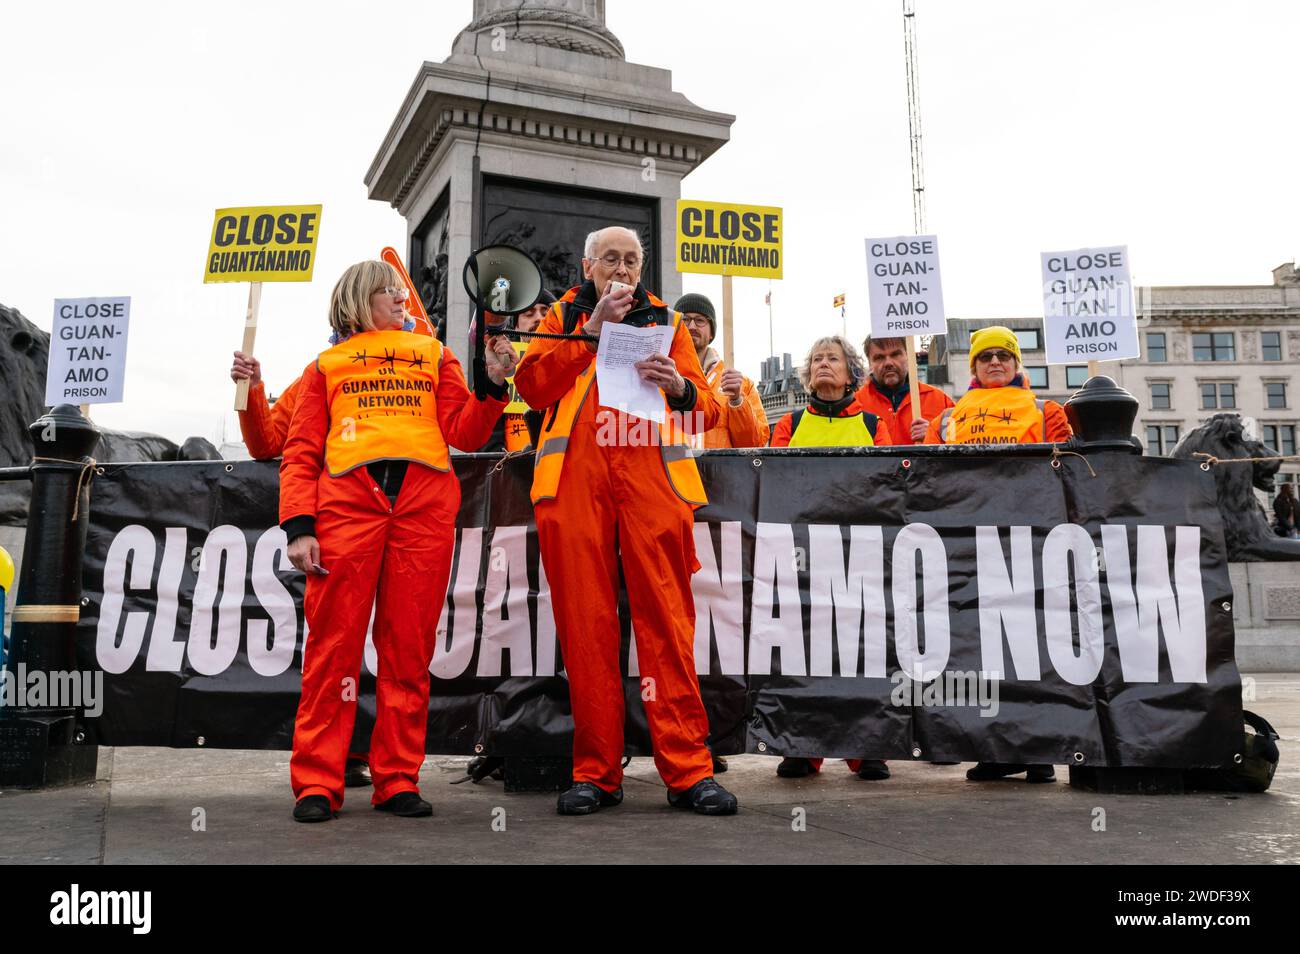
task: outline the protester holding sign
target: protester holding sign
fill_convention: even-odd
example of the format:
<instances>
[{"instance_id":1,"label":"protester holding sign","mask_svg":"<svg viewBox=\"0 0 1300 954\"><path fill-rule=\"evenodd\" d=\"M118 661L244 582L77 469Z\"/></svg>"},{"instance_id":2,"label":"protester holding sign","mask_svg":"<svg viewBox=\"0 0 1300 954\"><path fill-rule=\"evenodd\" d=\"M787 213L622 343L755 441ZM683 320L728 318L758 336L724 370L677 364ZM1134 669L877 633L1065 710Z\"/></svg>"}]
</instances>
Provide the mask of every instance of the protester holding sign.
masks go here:
<instances>
[{"instance_id":1,"label":"protester holding sign","mask_svg":"<svg viewBox=\"0 0 1300 954\"><path fill-rule=\"evenodd\" d=\"M1062 407L1055 402L1035 399L1022 371L1019 343L1013 331L1000 325L976 330L971 336L970 366L975 375L966 394L930 425L926 440L928 444L984 444L1062 442L1069 440L1072 432ZM1022 773L1030 783L1052 782L1055 778L1053 766L981 762L967 772L968 781L994 780Z\"/></svg>"},{"instance_id":2,"label":"protester holding sign","mask_svg":"<svg viewBox=\"0 0 1300 954\"><path fill-rule=\"evenodd\" d=\"M771 446L878 446L891 444L888 426L875 414L862 410L854 395L854 390L867 376L865 364L855 348L840 336L829 336L815 342L799 372L801 383L812 395L808 408L793 412L780 419L772 436ZM785 757L777 767L778 776L788 778L803 777L820 771L823 758ZM890 778L889 768L883 760L849 759L846 764L863 780L880 780Z\"/></svg>"},{"instance_id":3,"label":"protester holding sign","mask_svg":"<svg viewBox=\"0 0 1300 954\"><path fill-rule=\"evenodd\" d=\"M711 815L735 814L738 800L716 782L707 740L709 725L701 697L694 657L695 612L690 580L700 566L695 552L693 511L707 503L697 466L686 445L682 417L698 420L702 431L716 426L721 415L718 398L704 379L691 341L677 314L640 284L644 253L635 231L613 226L589 234L582 263L585 283L566 292L538 330L555 336L581 332L598 340L605 325L639 328L671 327L669 353L657 352L634 364L638 377L662 393L664 420L658 424L601 405L596 346L590 339L534 338L519 366L514 384L529 406L548 409L537 453L531 494L543 564L552 588L554 618L568 676L574 725L573 786L559 797L556 810L563 815L584 815L621 803L624 709L618 612L619 568L623 569L641 673L643 701L658 769L673 806Z\"/></svg>"},{"instance_id":4,"label":"protester holding sign","mask_svg":"<svg viewBox=\"0 0 1300 954\"><path fill-rule=\"evenodd\" d=\"M258 359L241 351L235 351L230 374L233 381L249 380L247 407L238 412L241 434L250 456L255 460L272 460L281 456L294 410L297 405L299 379L295 379L279 396L274 404L269 403Z\"/></svg>"},{"instance_id":5,"label":"protester holding sign","mask_svg":"<svg viewBox=\"0 0 1300 954\"><path fill-rule=\"evenodd\" d=\"M955 403L943 390L918 381L921 412L919 417L913 417L906 350L908 338L875 338L868 336L864 342L864 350L870 370L867 381L856 393L857 402L862 408L875 414L886 423L895 444L908 445L924 442L929 423Z\"/></svg>"},{"instance_id":6,"label":"protester holding sign","mask_svg":"<svg viewBox=\"0 0 1300 954\"><path fill-rule=\"evenodd\" d=\"M707 382L723 401L723 418L717 426L707 432L691 435L692 446L699 448L741 448L766 446L770 431L759 395L753 382L737 370L726 366L717 351L710 347L718 331L713 303L704 295L693 293L681 296L673 307L682 314L682 322L690 335Z\"/></svg>"},{"instance_id":7,"label":"protester holding sign","mask_svg":"<svg viewBox=\"0 0 1300 954\"><path fill-rule=\"evenodd\" d=\"M808 407L787 414L779 420L773 430L770 444L774 447L891 445L893 441L888 425L876 414L865 411L858 403L855 392L867 378L866 366L860 354L846 339L838 335L820 338L815 342L799 372L801 382L811 395Z\"/></svg>"},{"instance_id":8,"label":"protester holding sign","mask_svg":"<svg viewBox=\"0 0 1300 954\"><path fill-rule=\"evenodd\" d=\"M448 445L471 450L481 445L506 404L505 380L515 365L515 351L504 338L492 338L487 358L490 394L480 401L469 392L456 357L435 339L404 331L406 289L393 266L372 260L349 267L333 289L329 311L335 344L304 370L281 465L280 516L292 564L307 575L304 609L310 635L303 659L302 687L290 766L296 821L328 821L343 802L344 766L356 714L356 686L372 605L374 645L378 655L377 714L370 750L374 808L409 817L431 815L432 807L418 796L418 774L423 761L429 691L429 667L450 572L461 489L451 469Z\"/></svg>"},{"instance_id":9,"label":"protester holding sign","mask_svg":"<svg viewBox=\"0 0 1300 954\"><path fill-rule=\"evenodd\" d=\"M930 424L925 444L980 444L1055 443L1067 441L1072 433L1063 408L1056 402L1036 399L1023 373L1019 343L1013 331L1003 326L990 326L976 331L971 335L970 368L974 374L967 392L958 402Z\"/></svg>"}]
</instances>

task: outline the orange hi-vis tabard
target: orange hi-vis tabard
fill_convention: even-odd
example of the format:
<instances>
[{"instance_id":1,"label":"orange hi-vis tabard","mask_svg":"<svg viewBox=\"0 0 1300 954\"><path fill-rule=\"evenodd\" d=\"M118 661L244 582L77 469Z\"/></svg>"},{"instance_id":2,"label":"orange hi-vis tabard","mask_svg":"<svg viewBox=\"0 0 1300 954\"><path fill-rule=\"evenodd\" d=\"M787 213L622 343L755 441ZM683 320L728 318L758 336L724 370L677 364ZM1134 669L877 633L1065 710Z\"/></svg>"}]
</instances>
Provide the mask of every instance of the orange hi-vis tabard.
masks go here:
<instances>
[{"instance_id":1,"label":"orange hi-vis tabard","mask_svg":"<svg viewBox=\"0 0 1300 954\"><path fill-rule=\"evenodd\" d=\"M951 408L945 410L940 420L939 433L946 444L1008 444L1045 442L1046 429L1044 413L1045 401L1036 399L1032 391L1020 387L1005 386L996 388L972 388Z\"/></svg>"},{"instance_id":2,"label":"orange hi-vis tabard","mask_svg":"<svg viewBox=\"0 0 1300 954\"><path fill-rule=\"evenodd\" d=\"M559 402L547 412L536 452L531 498L533 503L557 496L563 464L573 426L596 376L596 354L592 352L589 362ZM680 425L679 415L671 410L665 401L665 421L658 426L660 453L672 488L678 497L695 508L706 506L707 498L687 437ZM572 291L552 307L560 310L566 335L572 333L578 322L578 310L570 308ZM664 305L655 307L655 324L668 324L670 320L675 333L682 316Z\"/></svg>"},{"instance_id":3,"label":"orange hi-vis tabard","mask_svg":"<svg viewBox=\"0 0 1300 954\"><path fill-rule=\"evenodd\" d=\"M317 367L325 380L330 425L325 447L325 465L331 476L337 477L375 460L396 459L418 462L441 472L450 470L449 450L438 423L436 402L442 347L437 339L401 330L358 333L319 355Z\"/></svg>"}]
</instances>

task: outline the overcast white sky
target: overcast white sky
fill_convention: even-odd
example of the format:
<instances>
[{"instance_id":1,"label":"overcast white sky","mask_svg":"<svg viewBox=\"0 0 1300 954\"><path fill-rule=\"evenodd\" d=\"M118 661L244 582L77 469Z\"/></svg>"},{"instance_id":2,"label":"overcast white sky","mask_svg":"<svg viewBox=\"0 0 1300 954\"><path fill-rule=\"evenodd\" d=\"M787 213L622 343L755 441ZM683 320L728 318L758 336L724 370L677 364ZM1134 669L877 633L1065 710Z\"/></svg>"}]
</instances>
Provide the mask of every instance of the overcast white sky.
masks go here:
<instances>
[{"instance_id":1,"label":"overcast white sky","mask_svg":"<svg viewBox=\"0 0 1300 954\"><path fill-rule=\"evenodd\" d=\"M0 299L48 330L54 297L130 295L133 299L125 403L95 408L96 419L113 427L156 431L172 438L237 436L228 366L241 337L247 286L201 284L214 208L235 205L324 203L314 282L265 285L257 349L273 392L287 384L325 343L327 293L342 268L391 244L405 252L405 225L395 210L366 198L362 178L422 61L445 59L454 36L471 19L471 0L404 0L382 4L230 2L217 5L171 2L5 4L0 20ZM1273 267L1297 256L1300 199L1297 177L1295 4L1284 2L917 0L929 229L940 236L944 294L949 317L1040 315L1039 251L1127 243L1138 284L1267 284ZM676 89L701 106L736 114L731 141L683 182L685 197L784 207L786 278L774 285L776 350L802 354L814 335L839 330L833 295L847 292L851 336L867 332L864 238L912 231L900 0L809 3L608 0L608 25L624 44L629 60L672 69ZM753 377L768 350L766 280L738 279L737 364ZM687 275L684 288L721 298L719 278Z\"/></svg>"}]
</instances>

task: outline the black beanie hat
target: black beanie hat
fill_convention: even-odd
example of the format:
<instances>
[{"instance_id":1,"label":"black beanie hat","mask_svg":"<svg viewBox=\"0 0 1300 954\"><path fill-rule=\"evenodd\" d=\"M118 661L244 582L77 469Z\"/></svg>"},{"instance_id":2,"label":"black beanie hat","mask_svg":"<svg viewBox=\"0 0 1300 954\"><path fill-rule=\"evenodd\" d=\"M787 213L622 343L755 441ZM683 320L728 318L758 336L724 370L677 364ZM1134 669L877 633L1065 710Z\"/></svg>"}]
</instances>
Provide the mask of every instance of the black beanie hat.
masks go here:
<instances>
[{"instance_id":1,"label":"black beanie hat","mask_svg":"<svg viewBox=\"0 0 1300 954\"><path fill-rule=\"evenodd\" d=\"M717 330L716 317L713 304L706 296L696 293L689 293L680 297L673 306L674 310L683 314L690 312L702 315L708 320L711 330L710 343L716 338Z\"/></svg>"}]
</instances>

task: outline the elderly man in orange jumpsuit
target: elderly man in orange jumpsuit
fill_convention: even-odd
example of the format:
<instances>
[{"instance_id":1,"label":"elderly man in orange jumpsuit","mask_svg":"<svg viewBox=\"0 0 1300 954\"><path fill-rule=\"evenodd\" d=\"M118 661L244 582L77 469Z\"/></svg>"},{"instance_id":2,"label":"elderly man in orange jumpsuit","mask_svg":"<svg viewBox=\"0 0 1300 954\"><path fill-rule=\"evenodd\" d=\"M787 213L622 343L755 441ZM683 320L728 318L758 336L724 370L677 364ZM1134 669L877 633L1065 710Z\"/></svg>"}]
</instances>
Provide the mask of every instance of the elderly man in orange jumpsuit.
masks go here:
<instances>
[{"instance_id":1,"label":"elderly man in orange jumpsuit","mask_svg":"<svg viewBox=\"0 0 1300 954\"><path fill-rule=\"evenodd\" d=\"M657 767L667 787L669 804L704 814L735 814L738 801L715 781L707 742L708 725L694 664L694 607L689 578L699 567L694 547L692 510L707 503L681 420L696 432L715 427L723 411L715 392L707 384L681 316L640 285L643 251L635 231L611 226L588 235L583 261L585 283L568 291L541 324L540 333L583 333L597 337L606 322L641 327L669 323L674 329L670 351L636 363L640 377L663 390L668 412L661 426L602 407L596 376L596 344L582 340L533 339L517 370L514 386L532 408L546 409L536 457L532 495L542 559L551 585L556 624L569 683L575 731L573 786L559 797L556 810L563 815L582 815L621 803L624 708L617 601L620 559L624 574L641 675L648 678L642 693Z\"/></svg>"}]
</instances>

